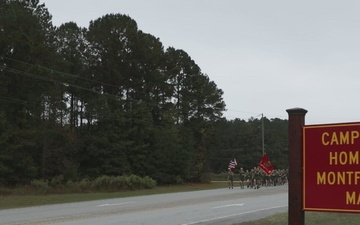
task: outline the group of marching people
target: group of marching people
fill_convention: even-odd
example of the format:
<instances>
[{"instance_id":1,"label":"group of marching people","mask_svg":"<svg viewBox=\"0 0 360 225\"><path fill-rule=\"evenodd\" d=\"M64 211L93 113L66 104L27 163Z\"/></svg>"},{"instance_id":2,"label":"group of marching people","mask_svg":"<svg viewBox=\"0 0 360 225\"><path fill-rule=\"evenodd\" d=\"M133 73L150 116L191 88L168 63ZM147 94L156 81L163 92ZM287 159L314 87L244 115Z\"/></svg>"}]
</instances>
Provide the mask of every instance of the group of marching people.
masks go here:
<instances>
[{"instance_id":1,"label":"group of marching people","mask_svg":"<svg viewBox=\"0 0 360 225\"><path fill-rule=\"evenodd\" d=\"M245 170L241 167L239 170L238 177L241 189L244 189L245 187L249 188L258 189L261 187L272 186L283 185L287 183L288 177L288 170L286 169L274 169L269 175L264 172L263 170L258 167L255 167L249 171L250 170ZM228 169L228 183L229 189L233 189L234 177L234 173L232 169Z\"/></svg>"}]
</instances>

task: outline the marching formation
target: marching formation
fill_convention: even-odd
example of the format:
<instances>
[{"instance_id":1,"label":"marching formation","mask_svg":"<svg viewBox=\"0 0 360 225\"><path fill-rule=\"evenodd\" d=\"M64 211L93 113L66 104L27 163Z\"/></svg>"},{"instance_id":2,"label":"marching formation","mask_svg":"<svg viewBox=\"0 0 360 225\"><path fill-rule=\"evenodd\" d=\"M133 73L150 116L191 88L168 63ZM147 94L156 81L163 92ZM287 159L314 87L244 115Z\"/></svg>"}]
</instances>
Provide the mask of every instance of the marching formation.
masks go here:
<instances>
[{"instance_id":1,"label":"marching formation","mask_svg":"<svg viewBox=\"0 0 360 225\"><path fill-rule=\"evenodd\" d=\"M228 168L228 183L229 189L233 189L234 185L234 179L237 175L241 190L242 189L247 188L259 189L261 187L273 186L282 185L286 184L288 180L288 169L274 169L273 166L266 155L264 155L261 160L258 167L254 167L253 169L249 170L245 170L241 167L236 175L234 172L237 165L236 159L234 157L230 162Z\"/></svg>"}]
</instances>

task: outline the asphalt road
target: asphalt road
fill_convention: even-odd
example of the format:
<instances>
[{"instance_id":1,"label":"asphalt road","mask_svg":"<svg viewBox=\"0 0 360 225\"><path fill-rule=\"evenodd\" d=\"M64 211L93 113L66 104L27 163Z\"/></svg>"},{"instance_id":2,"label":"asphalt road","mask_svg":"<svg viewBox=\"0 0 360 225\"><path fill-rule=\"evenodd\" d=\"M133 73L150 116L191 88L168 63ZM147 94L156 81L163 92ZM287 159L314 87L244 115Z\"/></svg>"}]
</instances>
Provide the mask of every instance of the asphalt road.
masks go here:
<instances>
[{"instance_id":1,"label":"asphalt road","mask_svg":"<svg viewBox=\"0 0 360 225\"><path fill-rule=\"evenodd\" d=\"M280 212L286 212L288 203L288 185L273 187L263 187L259 189L241 189L237 187L234 189L220 189L144 196L123 198L75 203L50 205L36 207L32 207L4 210L0 210L0 224L35 225L44 225L48 224L65 225L149 225L193 225L197 224L206 225L213 225L217 224L228 225L241 222L259 219Z\"/></svg>"}]
</instances>

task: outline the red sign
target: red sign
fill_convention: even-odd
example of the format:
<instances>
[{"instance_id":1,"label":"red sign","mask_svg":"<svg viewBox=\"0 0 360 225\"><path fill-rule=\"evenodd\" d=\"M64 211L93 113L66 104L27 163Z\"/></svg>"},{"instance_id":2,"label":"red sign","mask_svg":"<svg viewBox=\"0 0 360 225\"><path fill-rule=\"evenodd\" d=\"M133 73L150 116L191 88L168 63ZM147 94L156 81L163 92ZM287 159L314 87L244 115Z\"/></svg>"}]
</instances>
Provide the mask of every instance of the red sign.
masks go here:
<instances>
[{"instance_id":1,"label":"red sign","mask_svg":"<svg viewBox=\"0 0 360 225\"><path fill-rule=\"evenodd\" d=\"M303 209L311 211L355 212L360 214L360 123L346 123L342 124L312 125L303 127Z\"/></svg>"}]
</instances>

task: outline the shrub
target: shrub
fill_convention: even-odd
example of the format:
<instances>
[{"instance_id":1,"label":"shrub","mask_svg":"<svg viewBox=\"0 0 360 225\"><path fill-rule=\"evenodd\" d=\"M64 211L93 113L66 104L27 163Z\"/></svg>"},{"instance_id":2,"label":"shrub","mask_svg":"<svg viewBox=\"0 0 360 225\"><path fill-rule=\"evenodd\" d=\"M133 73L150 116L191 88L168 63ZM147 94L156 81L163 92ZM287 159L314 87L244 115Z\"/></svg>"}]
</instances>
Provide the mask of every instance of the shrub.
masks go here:
<instances>
[{"instance_id":1,"label":"shrub","mask_svg":"<svg viewBox=\"0 0 360 225\"><path fill-rule=\"evenodd\" d=\"M31 182L30 186L36 189L36 191L37 191L41 193L48 193L51 188L50 187L48 183L48 181L44 180L34 180L32 181Z\"/></svg>"},{"instance_id":2,"label":"shrub","mask_svg":"<svg viewBox=\"0 0 360 225\"><path fill-rule=\"evenodd\" d=\"M77 184L77 183L70 180L69 179L66 183L66 189L69 191L75 192L78 191Z\"/></svg>"},{"instance_id":3,"label":"shrub","mask_svg":"<svg viewBox=\"0 0 360 225\"><path fill-rule=\"evenodd\" d=\"M91 189L91 181L89 179L85 178L86 179L81 179L83 180L79 181L79 187L83 190L87 190Z\"/></svg>"},{"instance_id":4,"label":"shrub","mask_svg":"<svg viewBox=\"0 0 360 225\"><path fill-rule=\"evenodd\" d=\"M50 186L53 187L60 187L64 182L64 176L62 175L58 175L60 176L53 177L51 181L50 182Z\"/></svg>"},{"instance_id":5,"label":"shrub","mask_svg":"<svg viewBox=\"0 0 360 225\"><path fill-rule=\"evenodd\" d=\"M151 189L155 187L157 185L155 180L147 176L146 176L142 179L143 183L143 187L147 189Z\"/></svg>"},{"instance_id":6,"label":"shrub","mask_svg":"<svg viewBox=\"0 0 360 225\"><path fill-rule=\"evenodd\" d=\"M101 176L95 179L92 186L97 190L107 190L110 186L110 177L105 175L103 176Z\"/></svg>"},{"instance_id":7,"label":"shrub","mask_svg":"<svg viewBox=\"0 0 360 225\"><path fill-rule=\"evenodd\" d=\"M77 182L69 180L64 184L64 176L61 175L53 178L50 182L43 180L33 180L31 183L31 187L37 189L35 190L41 193L49 193L49 191L72 192L77 192L94 190L103 191L119 191L124 190L149 189L154 188L157 184L155 180L147 176L145 177L140 177L136 175L132 174L131 175L115 176L101 176L92 181L87 178L85 178ZM183 180L179 179L179 183Z\"/></svg>"},{"instance_id":8,"label":"shrub","mask_svg":"<svg viewBox=\"0 0 360 225\"><path fill-rule=\"evenodd\" d=\"M111 187L115 190L121 190L129 188L127 186L128 180L127 182L127 177L125 176L115 176L111 178L110 183Z\"/></svg>"},{"instance_id":9,"label":"shrub","mask_svg":"<svg viewBox=\"0 0 360 225\"><path fill-rule=\"evenodd\" d=\"M128 183L129 187L127 188L132 189L140 189L142 186L141 178L139 176L132 174L128 177L129 181Z\"/></svg>"},{"instance_id":10,"label":"shrub","mask_svg":"<svg viewBox=\"0 0 360 225\"><path fill-rule=\"evenodd\" d=\"M122 175L124 176L115 176L111 177L109 187L113 190L125 190L144 189L142 188L150 189L155 187L156 185L156 181L151 178L147 176L143 178L133 174L132 174L128 176Z\"/></svg>"},{"instance_id":11,"label":"shrub","mask_svg":"<svg viewBox=\"0 0 360 225\"><path fill-rule=\"evenodd\" d=\"M175 179L175 183L178 184L183 184L184 182L184 181L180 176L176 176Z\"/></svg>"}]
</instances>

